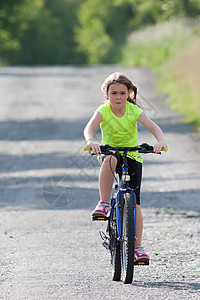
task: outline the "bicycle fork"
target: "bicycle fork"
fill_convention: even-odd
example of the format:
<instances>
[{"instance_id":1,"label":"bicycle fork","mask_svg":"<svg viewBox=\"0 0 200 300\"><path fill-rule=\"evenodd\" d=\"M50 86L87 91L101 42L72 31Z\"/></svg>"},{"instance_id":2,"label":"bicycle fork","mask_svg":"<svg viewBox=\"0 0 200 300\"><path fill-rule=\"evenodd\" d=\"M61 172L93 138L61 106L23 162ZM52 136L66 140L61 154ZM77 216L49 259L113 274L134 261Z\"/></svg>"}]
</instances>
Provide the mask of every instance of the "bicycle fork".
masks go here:
<instances>
[{"instance_id":1,"label":"bicycle fork","mask_svg":"<svg viewBox=\"0 0 200 300\"><path fill-rule=\"evenodd\" d=\"M117 198L118 196L116 203L117 201L116 207L117 205L117 211L116 209L117 217L117 221L118 237L120 241L122 237L121 236L121 208L122 204L120 200L121 199L123 198L121 197L123 194L122 192L121 196L119 192L117 195ZM137 241L136 228L136 197L134 192L132 190L131 193L133 197L134 213L134 240ZM127 191L126 188L124 191ZM121 191L123 192L123 190Z\"/></svg>"}]
</instances>

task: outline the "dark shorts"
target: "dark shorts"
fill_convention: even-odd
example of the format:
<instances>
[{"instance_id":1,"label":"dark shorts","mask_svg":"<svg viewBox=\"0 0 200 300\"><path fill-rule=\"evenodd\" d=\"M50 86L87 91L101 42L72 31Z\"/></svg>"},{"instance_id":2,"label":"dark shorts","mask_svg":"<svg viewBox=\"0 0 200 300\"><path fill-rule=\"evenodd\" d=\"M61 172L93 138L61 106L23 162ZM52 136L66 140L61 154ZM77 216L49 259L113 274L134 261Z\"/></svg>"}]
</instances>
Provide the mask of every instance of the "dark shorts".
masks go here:
<instances>
[{"instance_id":1,"label":"dark shorts","mask_svg":"<svg viewBox=\"0 0 200 300\"><path fill-rule=\"evenodd\" d=\"M130 177L129 187L133 189L136 196L136 202L139 206L140 204L140 194L142 175L142 163L139 162L130 158L127 158L127 162L129 167L128 169L128 173ZM114 155L117 159L117 166L115 172L120 175L119 176L121 179L121 167L123 162L121 156L119 157L115 155ZM100 164L102 164L104 159L105 159L106 155L100 155L99 160Z\"/></svg>"}]
</instances>

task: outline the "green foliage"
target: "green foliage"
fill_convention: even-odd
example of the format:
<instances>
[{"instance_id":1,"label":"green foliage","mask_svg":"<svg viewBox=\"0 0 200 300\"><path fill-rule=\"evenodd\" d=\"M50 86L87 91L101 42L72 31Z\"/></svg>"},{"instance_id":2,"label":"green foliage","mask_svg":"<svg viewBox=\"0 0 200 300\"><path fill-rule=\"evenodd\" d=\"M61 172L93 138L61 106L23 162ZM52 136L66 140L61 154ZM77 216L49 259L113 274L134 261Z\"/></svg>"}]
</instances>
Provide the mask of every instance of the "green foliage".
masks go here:
<instances>
[{"instance_id":1,"label":"green foliage","mask_svg":"<svg viewBox=\"0 0 200 300\"><path fill-rule=\"evenodd\" d=\"M57 1L49 0L0 0L0 58L11 64L85 64L118 63L124 46L129 33L145 27L150 24L155 24L159 21L176 20L177 17L190 17L194 18L200 15L200 0L147 0L61 0ZM163 51L160 58L158 56L158 62L168 56L167 47ZM141 59L134 58L139 64ZM153 49L150 47L148 52L152 53ZM140 51L145 54L142 47ZM150 59L144 57L144 61Z\"/></svg>"},{"instance_id":2,"label":"green foliage","mask_svg":"<svg viewBox=\"0 0 200 300\"><path fill-rule=\"evenodd\" d=\"M57 2L46 0L44 3L44 7L34 19L30 20L27 30L21 38L21 50L10 54L9 61L13 64L61 64L74 63L72 64L80 63L81 56L75 55L75 43L73 39L73 25L76 21L76 12L79 2L80 1L76 1L76 6L72 1L61 0Z\"/></svg>"},{"instance_id":3,"label":"green foliage","mask_svg":"<svg viewBox=\"0 0 200 300\"><path fill-rule=\"evenodd\" d=\"M107 0L87 0L81 5L78 16L80 25L76 27L75 31L76 35L76 40L79 45L79 51L83 51L87 55L88 63L105 63L109 61L112 62L113 54L117 53L120 49L120 45L125 41L127 35L128 29L128 23L129 19L132 15L131 8L130 4L123 1L115 0L111 1Z\"/></svg>"},{"instance_id":4,"label":"green foliage","mask_svg":"<svg viewBox=\"0 0 200 300\"><path fill-rule=\"evenodd\" d=\"M200 91L198 83L200 78L200 65L199 61L200 41L199 37L200 33L199 20L193 20L183 19L175 21L158 23L152 26L147 27L130 35L127 43L122 50L122 58L120 64L149 67L157 73L159 91L160 91L166 94L173 109L177 110L198 128L200 129L200 108L199 95ZM185 104L187 99L189 99L190 105Z\"/></svg>"},{"instance_id":5,"label":"green foliage","mask_svg":"<svg viewBox=\"0 0 200 300\"><path fill-rule=\"evenodd\" d=\"M183 79L179 76L174 68L168 68L169 73L164 73L164 70L160 71L160 75L159 90L164 93L168 96L169 102L172 108L177 111L183 116L183 120L186 120L192 124L194 129L200 132L200 111L199 94L200 90L198 87L198 91L193 90L189 83L185 83ZM189 99L189 105L186 105L186 99Z\"/></svg>"},{"instance_id":6,"label":"green foliage","mask_svg":"<svg viewBox=\"0 0 200 300\"><path fill-rule=\"evenodd\" d=\"M188 19L180 19L176 21L171 21L161 22L154 25L148 26L144 28L129 35L127 43L124 45L123 49L120 63L127 64L144 66L149 67L155 70L165 63L183 47L194 35L198 34L198 29L199 23L197 19L197 22Z\"/></svg>"},{"instance_id":7,"label":"green foliage","mask_svg":"<svg viewBox=\"0 0 200 300\"><path fill-rule=\"evenodd\" d=\"M88 62L92 64L96 64L101 63L102 59L112 46L112 42L110 37L106 32L103 21L105 17L106 10L102 9L101 0L95 1L89 0L82 4L79 14L79 20L81 27L76 26L75 30L76 36L76 40L80 46L78 48L80 52L84 52L88 58Z\"/></svg>"},{"instance_id":8,"label":"green foliage","mask_svg":"<svg viewBox=\"0 0 200 300\"><path fill-rule=\"evenodd\" d=\"M1 0L0 7L0 51L4 51L12 49L16 50L20 49L20 38L24 31L26 30L28 21L35 17L42 8L42 4L43 4L42 0L29 1L27 0L11 1Z\"/></svg>"},{"instance_id":9,"label":"green foliage","mask_svg":"<svg viewBox=\"0 0 200 300\"><path fill-rule=\"evenodd\" d=\"M19 20L15 21L13 27L9 25L10 32L17 42L16 47L5 47L0 49L2 57L7 60L11 64L75 64L84 62L84 54L77 53L76 48L76 43L74 39L74 26L77 22L77 11L80 6L81 0L61 0L57 1L43 0L35 0L31 1L25 0L23 2L28 5L23 7L21 14ZM18 12L19 8L12 4L11 7L12 11ZM34 7L39 8L34 12ZM5 23L3 27L5 28Z\"/></svg>"},{"instance_id":10,"label":"green foliage","mask_svg":"<svg viewBox=\"0 0 200 300\"><path fill-rule=\"evenodd\" d=\"M86 54L88 63L117 63L122 50L126 41L127 34L151 24L156 24L158 21L173 20L180 16L190 16L195 17L200 14L200 1L196 0L171 1L155 0L142 1L140 0L115 0L111 1L107 0L87 0L81 5L78 16L80 25L76 27L76 40L79 45L79 51ZM157 64L160 60L162 61L170 55L168 52L169 47L167 46L162 48L163 51L159 53L160 57L157 57ZM141 44L138 49L137 53L141 52L140 57L143 56L143 62L150 59L146 55L146 51ZM149 56L153 54L154 47L149 46ZM134 57L137 64L141 64L140 58ZM166 41L167 44L171 41Z\"/></svg>"},{"instance_id":11,"label":"green foliage","mask_svg":"<svg viewBox=\"0 0 200 300\"><path fill-rule=\"evenodd\" d=\"M200 102L199 100L200 88L199 84L200 80L200 63L199 59L200 47L200 35L194 35L187 43L183 48L167 61L167 63L162 66L159 71L159 82L160 90L169 96L168 98L172 108L176 110L182 114L193 126L196 129L200 132Z\"/></svg>"}]
</instances>

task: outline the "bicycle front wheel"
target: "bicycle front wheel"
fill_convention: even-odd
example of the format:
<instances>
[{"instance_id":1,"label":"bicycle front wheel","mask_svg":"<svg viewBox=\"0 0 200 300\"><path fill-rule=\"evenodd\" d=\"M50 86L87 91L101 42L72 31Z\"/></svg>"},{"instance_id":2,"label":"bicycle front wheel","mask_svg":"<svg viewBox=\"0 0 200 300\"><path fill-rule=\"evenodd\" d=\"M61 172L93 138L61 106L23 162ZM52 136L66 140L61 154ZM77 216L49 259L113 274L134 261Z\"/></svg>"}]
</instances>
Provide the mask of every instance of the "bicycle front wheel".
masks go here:
<instances>
[{"instance_id":1,"label":"bicycle front wheel","mask_svg":"<svg viewBox=\"0 0 200 300\"><path fill-rule=\"evenodd\" d=\"M121 268L120 249L120 245L118 241L117 240L117 229L116 212L116 208L114 208L113 214L109 220L109 226L108 224L109 229L110 241L111 262L112 268L112 280L117 281L119 281L121 277Z\"/></svg>"},{"instance_id":2,"label":"bicycle front wheel","mask_svg":"<svg viewBox=\"0 0 200 300\"><path fill-rule=\"evenodd\" d=\"M122 279L124 283L132 283L134 270L134 251L135 247L134 232L134 207L133 196L129 193L125 193L123 196L124 200L122 212L122 232L121 249L121 253L122 275Z\"/></svg>"}]
</instances>

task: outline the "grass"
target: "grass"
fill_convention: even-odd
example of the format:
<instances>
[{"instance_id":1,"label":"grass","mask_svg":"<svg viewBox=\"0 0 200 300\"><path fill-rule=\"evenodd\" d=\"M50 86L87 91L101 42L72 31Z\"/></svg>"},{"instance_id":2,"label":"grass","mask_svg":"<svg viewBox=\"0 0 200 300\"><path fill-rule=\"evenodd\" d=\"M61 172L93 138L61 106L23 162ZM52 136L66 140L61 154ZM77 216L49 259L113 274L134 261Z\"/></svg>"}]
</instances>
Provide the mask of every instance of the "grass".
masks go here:
<instances>
[{"instance_id":1,"label":"grass","mask_svg":"<svg viewBox=\"0 0 200 300\"><path fill-rule=\"evenodd\" d=\"M200 93L200 37L195 37L189 41L182 51L169 60L166 66L167 73L162 75L162 78L164 78L164 84L161 84L162 89L166 94L169 90L175 92L169 94L170 104L171 102L172 107L187 117L188 121L196 125L197 128L200 129L200 101L199 97ZM171 74L171 76L167 75L167 74Z\"/></svg>"},{"instance_id":2,"label":"grass","mask_svg":"<svg viewBox=\"0 0 200 300\"><path fill-rule=\"evenodd\" d=\"M190 123L195 124L195 128L200 131L200 100L199 102L200 84L200 32L199 27L200 19L196 20L181 19L170 22L165 22L146 27L142 30L132 33L129 37L127 43L123 48L122 53L122 58L120 63L127 65L142 66L150 68L157 74L158 80L158 90L167 94L170 103L173 109L174 109L181 113Z\"/></svg>"}]
</instances>

